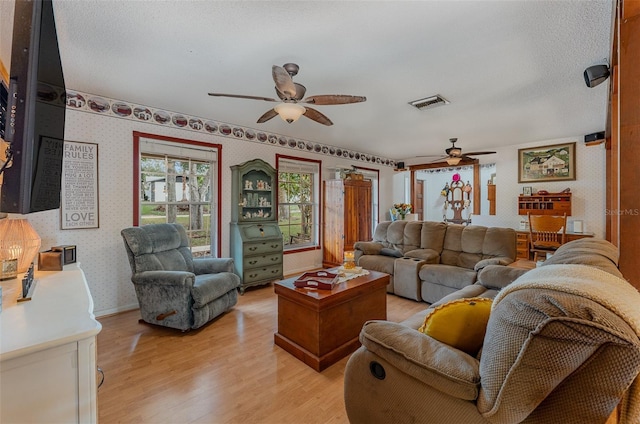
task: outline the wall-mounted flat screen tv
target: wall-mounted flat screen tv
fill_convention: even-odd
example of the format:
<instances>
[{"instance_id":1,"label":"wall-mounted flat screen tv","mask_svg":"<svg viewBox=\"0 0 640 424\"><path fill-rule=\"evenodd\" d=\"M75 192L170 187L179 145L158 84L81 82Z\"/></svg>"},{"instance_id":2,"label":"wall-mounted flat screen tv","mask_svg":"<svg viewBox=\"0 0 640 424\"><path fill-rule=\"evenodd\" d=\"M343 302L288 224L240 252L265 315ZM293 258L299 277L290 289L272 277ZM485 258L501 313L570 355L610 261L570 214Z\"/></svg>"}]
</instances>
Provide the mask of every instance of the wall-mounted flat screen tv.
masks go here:
<instances>
[{"instance_id":1,"label":"wall-mounted flat screen tv","mask_svg":"<svg viewBox=\"0 0 640 424\"><path fill-rule=\"evenodd\" d=\"M18 213L22 214L59 208L66 105L65 86L58 45L52 0L16 0L15 7L9 84L5 117L4 139L9 142L12 155L11 166L4 169L3 182L0 192L0 212Z\"/></svg>"}]
</instances>

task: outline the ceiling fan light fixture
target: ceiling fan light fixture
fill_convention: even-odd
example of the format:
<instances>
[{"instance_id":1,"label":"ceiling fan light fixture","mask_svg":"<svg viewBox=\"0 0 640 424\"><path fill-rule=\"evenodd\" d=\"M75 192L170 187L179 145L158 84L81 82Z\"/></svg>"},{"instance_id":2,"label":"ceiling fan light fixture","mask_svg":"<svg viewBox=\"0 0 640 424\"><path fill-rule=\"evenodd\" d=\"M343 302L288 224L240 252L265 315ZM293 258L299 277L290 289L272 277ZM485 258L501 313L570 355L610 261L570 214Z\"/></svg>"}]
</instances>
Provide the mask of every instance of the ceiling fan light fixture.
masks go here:
<instances>
[{"instance_id":1,"label":"ceiling fan light fixture","mask_svg":"<svg viewBox=\"0 0 640 424\"><path fill-rule=\"evenodd\" d=\"M447 161L448 165L453 166L458 165L461 160L461 158L457 157L451 157L446 160L446 163Z\"/></svg>"},{"instance_id":2,"label":"ceiling fan light fixture","mask_svg":"<svg viewBox=\"0 0 640 424\"><path fill-rule=\"evenodd\" d=\"M306 108L296 103L288 103L284 102L286 103L281 103L275 106L274 109L283 120L289 123L292 123L296 121L306 112Z\"/></svg>"}]
</instances>

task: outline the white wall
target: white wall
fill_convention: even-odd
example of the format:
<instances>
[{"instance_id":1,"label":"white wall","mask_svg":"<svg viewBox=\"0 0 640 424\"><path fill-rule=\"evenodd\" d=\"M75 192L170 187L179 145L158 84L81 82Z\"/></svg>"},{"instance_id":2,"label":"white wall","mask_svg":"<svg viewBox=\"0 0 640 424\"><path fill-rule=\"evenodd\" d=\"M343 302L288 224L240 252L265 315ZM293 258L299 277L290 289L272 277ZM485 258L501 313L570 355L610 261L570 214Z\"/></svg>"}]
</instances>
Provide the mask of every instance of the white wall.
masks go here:
<instances>
[{"instance_id":1,"label":"white wall","mask_svg":"<svg viewBox=\"0 0 640 424\"><path fill-rule=\"evenodd\" d=\"M130 275L130 269L119 230L132 225L133 215L133 131L137 131L219 144L223 145L221 157L222 180L222 226L221 230L222 246L221 256L229 256L229 226L231 211L231 166L259 157L274 166L276 153L321 160L323 179L335 178L335 167L349 168L353 165L380 170L380 204L385 207L391 203L390 182L394 167L364 161L315 153L295 148L281 147L277 144L262 143L238 139L232 135L228 136L184 129L88 111L67 108L65 140L97 143L99 156L99 215L100 227L96 229L60 230L60 210L55 210L35 213L23 216L11 214L11 218L25 217L30 221L42 239L42 251L56 245L68 244L77 245L77 258L85 272L94 299L96 316L138 307ZM284 275L320 267L322 262L322 255L320 250L284 255Z\"/></svg>"}]
</instances>

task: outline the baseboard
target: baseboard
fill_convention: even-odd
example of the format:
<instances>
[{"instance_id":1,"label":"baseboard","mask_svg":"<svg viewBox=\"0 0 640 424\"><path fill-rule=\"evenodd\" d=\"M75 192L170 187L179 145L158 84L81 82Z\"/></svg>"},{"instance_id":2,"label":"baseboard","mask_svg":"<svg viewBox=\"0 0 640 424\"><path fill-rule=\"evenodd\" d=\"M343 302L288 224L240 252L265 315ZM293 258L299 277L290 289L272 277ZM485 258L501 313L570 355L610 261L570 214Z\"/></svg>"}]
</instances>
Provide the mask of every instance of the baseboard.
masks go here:
<instances>
[{"instance_id":1,"label":"baseboard","mask_svg":"<svg viewBox=\"0 0 640 424\"><path fill-rule=\"evenodd\" d=\"M110 316L129 311L139 309L139 305L136 303L137 304L132 304L110 309L97 311L94 311L94 314L97 318Z\"/></svg>"}]
</instances>

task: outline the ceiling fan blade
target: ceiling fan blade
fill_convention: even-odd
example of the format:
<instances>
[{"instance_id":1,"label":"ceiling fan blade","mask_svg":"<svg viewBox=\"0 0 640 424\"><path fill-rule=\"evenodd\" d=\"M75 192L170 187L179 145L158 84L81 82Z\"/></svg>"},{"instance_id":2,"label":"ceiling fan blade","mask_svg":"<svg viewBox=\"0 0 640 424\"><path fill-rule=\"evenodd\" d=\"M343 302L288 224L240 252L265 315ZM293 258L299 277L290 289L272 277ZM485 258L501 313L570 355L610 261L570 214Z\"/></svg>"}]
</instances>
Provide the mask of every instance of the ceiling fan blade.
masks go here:
<instances>
[{"instance_id":1,"label":"ceiling fan blade","mask_svg":"<svg viewBox=\"0 0 640 424\"><path fill-rule=\"evenodd\" d=\"M239 98L243 99L260 100L274 102L278 101L278 100L271 98L257 96L237 95L233 94L213 93L207 93L211 96L224 97Z\"/></svg>"},{"instance_id":2,"label":"ceiling fan blade","mask_svg":"<svg viewBox=\"0 0 640 424\"><path fill-rule=\"evenodd\" d=\"M333 125L333 123L330 119L320 112L314 109L307 107L305 107L306 111L303 115L310 119L315 121L321 124L329 126Z\"/></svg>"},{"instance_id":3,"label":"ceiling fan blade","mask_svg":"<svg viewBox=\"0 0 640 424\"><path fill-rule=\"evenodd\" d=\"M497 152L493 151L482 151L480 152L474 152L464 153L465 156L474 156L481 155L494 154Z\"/></svg>"},{"instance_id":4,"label":"ceiling fan blade","mask_svg":"<svg viewBox=\"0 0 640 424\"><path fill-rule=\"evenodd\" d=\"M300 101L305 94L306 92L306 87L301 84L297 83L293 83L296 89L296 95L292 97L297 101ZM278 87L276 85L275 89L278 96L281 100L289 100L292 98L291 97L279 91Z\"/></svg>"},{"instance_id":5,"label":"ceiling fan blade","mask_svg":"<svg viewBox=\"0 0 640 424\"><path fill-rule=\"evenodd\" d=\"M415 158L434 158L437 160L445 159L449 157L448 155L417 155L419 156L415 156Z\"/></svg>"},{"instance_id":6,"label":"ceiling fan blade","mask_svg":"<svg viewBox=\"0 0 640 424\"><path fill-rule=\"evenodd\" d=\"M362 102L366 101L366 97L362 96L342 95L317 95L315 96L311 96L304 99L302 103L306 103L318 105L327 105L346 104Z\"/></svg>"},{"instance_id":7,"label":"ceiling fan blade","mask_svg":"<svg viewBox=\"0 0 640 424\"><path fill-rule=\"evenodd\" d=\"M296 92L296 87L292 79L290 74L282 67L274 65L272 67L272 74L277 90L284 94L288 98L295 98Z\"/></svg>"},{"instance_id":8,"label":"ceiling fan blade","mask_svg":"<svg viewBox=\"0 0 640 424\"><path fill-rule=\"evenodd\" d=\"M257 123L263 123L269 120L278 115L278 114L274 109L270 109L270 110L264 113L257 121Z\"/></svg>"}]
</instances>

